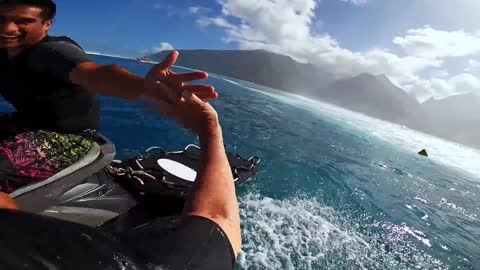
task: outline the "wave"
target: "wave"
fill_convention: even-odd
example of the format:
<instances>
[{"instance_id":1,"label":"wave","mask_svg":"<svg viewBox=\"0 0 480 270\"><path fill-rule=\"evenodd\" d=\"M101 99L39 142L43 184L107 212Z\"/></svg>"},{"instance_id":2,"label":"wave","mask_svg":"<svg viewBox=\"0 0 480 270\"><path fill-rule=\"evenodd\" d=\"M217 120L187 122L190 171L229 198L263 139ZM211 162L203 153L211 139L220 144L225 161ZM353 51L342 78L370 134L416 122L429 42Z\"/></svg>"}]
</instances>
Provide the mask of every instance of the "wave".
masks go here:
<instances>
[{"instance_id":1,"label":"wave","mask_svg":"<svg viewBox=\"0 0 480 270\"><path fill-rule=\"evenodd\" d=\"M194 69L190 68L177 65L173 65L173 67L187 70L192 71L201 71L197 69Z\"/></svg>"},{"instance_id":2,"label":"wave","mask_svg":"<svg viewBox=\"0 0 480 270\"><path fill-rule=\"evenodd\" d=\"M135 60L134 58L130 57L129 57L118 55L109 54L103 53L92 51L86 51L87 54L93 55L104 56L116 58L122 59L126 59Z\"/></svg>"},{"instance_id":3,"label":"wave","mask_svg":"<svg viewBox=\"0 0 480 270\"><path fill-rule=\"evenodd\" d=\"M293 198L282 200L278 200L254 194L248 194L240 199L242 231L244 242L238 261L241 269L355 269L448 269L438 260L425 253L417 247L417 244L431 246L430 242L422 232L414 230L404 225L396 225L389 223L376 223L371 225L369 237L365 236L349 225L343 225L334 209L325 206L314 199L308 198Z\"/></svg>"},{"instance_id":4,"label":"wave","mask_svg":"<svg viewBox=\"0 0 480 270\"><path fill-rule=\"evenodd\" d=\"M377 138L415 154L422 149L427 149L430 155L430 159L436 162L462 171L478 178L480 177L480 151L463 145L445 140L431 135L389 122L384 121L326 103L301 96L265 87L261 87L269 90L267 90L251 87L227 78L218 77L226 82L239 86L246 89L272 97L290 105L316 113L334 120L338 123L346 124L360 131L367 132Z\"/></svg>"}]
</instances>

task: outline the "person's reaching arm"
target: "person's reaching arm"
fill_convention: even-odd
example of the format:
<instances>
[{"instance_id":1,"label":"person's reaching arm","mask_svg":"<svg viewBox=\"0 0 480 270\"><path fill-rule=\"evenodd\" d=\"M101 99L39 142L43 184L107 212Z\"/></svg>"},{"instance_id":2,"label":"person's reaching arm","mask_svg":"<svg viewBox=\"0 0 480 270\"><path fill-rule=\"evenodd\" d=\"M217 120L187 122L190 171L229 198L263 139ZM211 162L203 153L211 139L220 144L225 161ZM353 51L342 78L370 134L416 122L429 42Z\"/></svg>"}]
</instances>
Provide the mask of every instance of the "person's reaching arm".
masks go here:
<instances>
[{"instance_id":1,"label":"person's reaching arm","mask_svg":"<svg viewBox=\"0 0 480 270\"><path fill-rule=\"evenodd\" d=\"M146 76L145 78L131 73L127 70L118 65L104 65L98 64L92 61L81 63L75 67L69 75L69 79L74 83L83 86L90 91L106 95L119 97L134 100L141 98L166 100L170 102L175 102L183 90L189 90L194 91L197 95L203 99L207 99L216 98L217 96L213 87L209 85L195 84L187 84L188 81L199 80L207 78L208 74L204 72L197 72L177 74L170 70L169 67L174 64L178 57L178 52L174 51L161 63L153 67ZM156 81L160 81L168 87L164 87ZM157 78L154 81L153 77Z\"/></svg>"},{"instance_id":2,"label":"person's reaching arm","mask_svg":"<svg viewBox=\"0 0 480 270\"><path fill-rule=\"evenodd\" d=\"M80 47L65 41L53 41L43 43L36 47L31 54L29 61L29 65L40 72L53 76L68 82L82 86L88 90L95 93L123 98L134 101L140 98L153 99L159 99L173 103L183 90L192 90L202 99L216 98L217 95L213 87L209 85L191 85L187 84L188 81L204 79L209 75L204 72L196 72L181 74L176 74L168 68L175 63L179 55L177 51L173 51L167 56L163 62L153 67L145 77L133 74L126 69L116 64L111 64L107 65L95 63ZM169 87L163 87L155 82L161 81Z\"/></svg>"},{"instance_id":3,"label":"person's reaching arm","mask_svg":"<svg viewBox=\"0 0 480 270\"><path fill-rule=\"evenodd\" d=\"M199 136L201 147L201 165L193 188L187 201L184 211L185 215L204 217L213 221L219 225L225 233L230 241L236 257L241 247L241 239L239 209L235 189L234 181L230 166L226 155L223 142L222 133L217 114L213 107L200 99L196 95L186 90L183 95L184 101L176 105L172 105L164 104L162 109L164 114L173 116L180 123L186 128L192 129Z\"/></svg>"},{"instance_id":4,"label":"person's reaching arm","mask_svg":"<svg viewBox=\"0 0 480 270\"><path fill-rule=\"evenodd\" d=\"M216 222L226 233L231 243L236 256L240 250L241 246L240 219L238 205L236 197L233 175L225 152L221 129L217 121L217 123L209 127L205 134L199 135L202 152L201 164L194 188L190 194L185 210L186 215L195 215L208 218Z\"/></svg>"}]
</instances>

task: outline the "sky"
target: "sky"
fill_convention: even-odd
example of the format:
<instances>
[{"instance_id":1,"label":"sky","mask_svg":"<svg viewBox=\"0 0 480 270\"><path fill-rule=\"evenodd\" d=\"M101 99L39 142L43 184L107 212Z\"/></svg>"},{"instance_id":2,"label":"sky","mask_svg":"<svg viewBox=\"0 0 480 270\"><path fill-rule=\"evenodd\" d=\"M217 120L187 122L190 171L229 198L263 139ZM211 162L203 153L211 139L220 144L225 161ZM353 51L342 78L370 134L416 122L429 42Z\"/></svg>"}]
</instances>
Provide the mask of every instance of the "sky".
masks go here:
<instances>
[{"instance_id":1,"label":"sky","mask_svg":"<svg viewBox=\"0 0 480 270\"><path fill-rule=\"evenodd\" d=\"M77 41L88 51L131 57L144 55L167 49L263 49L287 55L300 62L309 62L334 72L339 77L355 76L361 73L385 74L397 85L422 101L432 97L439 98L466 93L480 94L480 22L477 18L480 7L480 0L276 0L122 0L82 1L64 0L58 2L58 13L51 31L52 35L68 35Z\"/></svg>"}]
</instances>

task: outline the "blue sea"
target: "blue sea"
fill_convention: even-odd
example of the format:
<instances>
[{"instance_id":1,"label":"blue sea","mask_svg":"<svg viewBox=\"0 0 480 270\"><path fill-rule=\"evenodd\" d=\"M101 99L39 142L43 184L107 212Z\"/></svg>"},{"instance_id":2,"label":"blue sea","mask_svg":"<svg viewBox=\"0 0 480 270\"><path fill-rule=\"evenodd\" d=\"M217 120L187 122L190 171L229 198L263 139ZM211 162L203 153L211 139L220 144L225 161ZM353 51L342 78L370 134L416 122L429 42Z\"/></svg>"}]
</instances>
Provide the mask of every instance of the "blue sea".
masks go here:
<instances>
[{"instance_id":1,"label":"blue sea","mask_svg":"<svg viewBox=\"0 0 480 270\"><path fill-rule=\"evenodd\" d=\"M206 82L214 85L221 97L211 103L219 113L227 150L246 156L259 156L262 160L260 171L253 179L238 188L242 222L243 245L236 269L480 269L480 152L461 145L449 142L403 127L371 118L316 101L246 82L212 74ZM177 150L197 140L196 136L175 123L145 109L140 105L109 97L102 97L101 131L116 144L119 158L132 156L156 144L170 150ZM143 76L153 65L126 59L95 55L94 59L101 63L115 63ZM429 150L429 159L416 153L423 149ZM176 71L189 71L178 67Z\"/></svg>"}]
</instances>

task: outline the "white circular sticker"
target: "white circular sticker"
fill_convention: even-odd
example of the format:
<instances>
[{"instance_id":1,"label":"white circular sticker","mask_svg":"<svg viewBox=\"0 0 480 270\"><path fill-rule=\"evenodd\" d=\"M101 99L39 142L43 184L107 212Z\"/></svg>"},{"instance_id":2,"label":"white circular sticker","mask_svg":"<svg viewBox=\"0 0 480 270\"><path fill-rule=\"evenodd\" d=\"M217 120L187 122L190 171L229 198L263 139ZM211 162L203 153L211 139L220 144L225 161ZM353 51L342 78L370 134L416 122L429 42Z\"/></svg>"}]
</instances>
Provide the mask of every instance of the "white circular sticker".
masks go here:
<instances>
[{"instance_id":1,"label":"white circular sticker","mask_svg":"<svg viewBox=\"0 0 480 270\"><path fill-rule=\"evenodd\" d=\"M197 172L190 168L178 162L172 160L166 159L159 159L157 162L159 166L171 174L176 176L187 181L194 182L196 178L197 174Z\"/></svg>"}]
</instances>

